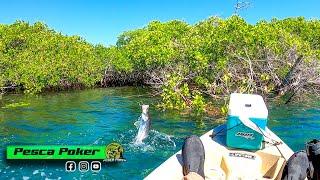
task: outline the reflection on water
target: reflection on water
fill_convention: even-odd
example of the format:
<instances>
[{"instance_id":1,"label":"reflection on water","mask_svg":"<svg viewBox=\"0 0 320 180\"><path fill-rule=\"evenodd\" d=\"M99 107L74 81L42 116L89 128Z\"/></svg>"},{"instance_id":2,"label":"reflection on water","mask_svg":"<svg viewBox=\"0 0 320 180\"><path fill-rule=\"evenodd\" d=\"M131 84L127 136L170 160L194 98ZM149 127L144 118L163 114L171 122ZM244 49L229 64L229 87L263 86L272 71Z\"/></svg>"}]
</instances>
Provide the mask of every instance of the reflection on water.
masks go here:
<instances>
[{"instance_id":1,"label":"reflection on water","mask_svg":"<svg viewBox=\"0 0 320 180\"><path fill-rule=\"evenodd\" d=\"M194 134L200 135L219 124L209 117L204 118L204 122L194 121L195 118L173 112L166 112L158 111L151 105L150 112L152 120L152 129L142 145L134 145L134 138L138 131L134 124L141 113L140 104L155 104L157 99L147 96L148 90L140 88L109 88L107 89L98 89L56 93L50 93L46 95L31 96L21 95L6 95L0 100L0 157L0 179L15 177L19 179L43 179L48 178L53 179L68 178L91 178L126 179L141 179L170 156L181 148L184 138L189 135ZM76 172L64 173L64 161L51 164L39 161L31 164L26 162L16 163L6 162L4 156L4 150L7 144L61 144L104 145L114 141L118 142L124 145L127 162L114 164L104 164L101 172L97 174ZM316 101L305 104L296 104L285 106L270 104L269 109L270 118L268 125L276 133L294 150L302 149L306 141L315 137L320 137L320 104ZM1 108L6 104L22 102L30 105L16 108Z\"/></svg>"}]
</instances>

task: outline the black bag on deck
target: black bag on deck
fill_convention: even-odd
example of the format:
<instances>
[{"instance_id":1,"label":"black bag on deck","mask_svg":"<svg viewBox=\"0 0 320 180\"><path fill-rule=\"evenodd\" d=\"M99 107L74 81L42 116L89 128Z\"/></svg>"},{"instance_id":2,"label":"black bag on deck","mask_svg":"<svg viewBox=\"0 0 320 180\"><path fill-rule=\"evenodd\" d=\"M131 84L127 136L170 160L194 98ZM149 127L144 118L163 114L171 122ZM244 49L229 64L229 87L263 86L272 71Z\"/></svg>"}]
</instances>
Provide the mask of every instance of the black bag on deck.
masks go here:
<instances>
[{"instance_id":1,"label":"black bag on deck","mask_svg":"<svg viewBox=\"0 0 320 180\"><path fill-rule=\"evenodd\" d=\"M284 180L305 180L303 179L307 178L310 180L320 180L320 141L314 139L306 144L306 151L299 151L293 154L289 159L284 169L284 170L282 178Z\"/></svg>"},{"instance_id":2,"label":"black bag on deck","mask_svg":"<svg viewBox=\"0 0 320 180\"><path fill-rule=\"evenodd\" d=\"M312 162L314 169L313 177L310 178L313 180L320 180L320 141L315 139L306 144L306 150L309 160L310 161Z\"/></svg>"},{"instance_id":3,"label":"black bag on deck","mask_svg":"<svg viewBox=\"0 0 320 180\"><path fill-rule=\"evenodd\" d=\"M297 151L299 152L295 152L289 159L284 169L283 175L282 176L282 180L303 180L308 176L308 172L310 171L310 168L312 172L313 170L312 164L309 163L308 157L305 151Z\"/></svg>"}]
</instances>

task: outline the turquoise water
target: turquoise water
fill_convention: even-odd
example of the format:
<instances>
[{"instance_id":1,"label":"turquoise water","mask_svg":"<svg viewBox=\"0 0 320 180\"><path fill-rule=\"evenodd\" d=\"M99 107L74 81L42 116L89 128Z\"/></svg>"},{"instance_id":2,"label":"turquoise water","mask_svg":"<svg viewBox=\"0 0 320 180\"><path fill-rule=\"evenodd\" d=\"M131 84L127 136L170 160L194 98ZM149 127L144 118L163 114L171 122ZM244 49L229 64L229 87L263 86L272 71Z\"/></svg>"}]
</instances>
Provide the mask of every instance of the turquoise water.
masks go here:
<instances>
[{"instance_id":1,"label":"turquoise water","mask_svg":"<svg viewBox=\"0 0 320 180\"><path fill-rule=\"evenodd\" d=\"M51 93L44 95L33 96L19 95L4 95L0 101L0 107L11 103L22 102L26 104L22 107L0 108L0 158L0 179L10 179L14 177L18 179L99 179L103 178L110 179L140 179L144 177L169 157L181 148L184 138L189 135L194 134L200 135L214 127L218 126L221 122L215 122L213 118L205 117L202 122L198 121L193 117L172 112L164 112L156 110L154 106L149 107L152 120L152 129L144 145L134 145L134 138L138 130L134 124L140 115L140 104L156 104L158 99L148 96L148 90L140 88L109 88L107 89L98 89L56 93ZM95 145L104 145L114 141L119 142L124 146L126 162L110 164L103 164L102 171L95 173L90 172L82 173L78 171L71 173L66 173L64 169L64 162L47 163L42 161L13 163L5 161L5 146L11 144L28 144ZM316 101L305 104L297 104L286 106L281 106L274 103L269 106L270 119L267 125L277 134L294 150L302 149L306 141L315 137L320 137L320 104Z\"/></svg>"}]
</instances>

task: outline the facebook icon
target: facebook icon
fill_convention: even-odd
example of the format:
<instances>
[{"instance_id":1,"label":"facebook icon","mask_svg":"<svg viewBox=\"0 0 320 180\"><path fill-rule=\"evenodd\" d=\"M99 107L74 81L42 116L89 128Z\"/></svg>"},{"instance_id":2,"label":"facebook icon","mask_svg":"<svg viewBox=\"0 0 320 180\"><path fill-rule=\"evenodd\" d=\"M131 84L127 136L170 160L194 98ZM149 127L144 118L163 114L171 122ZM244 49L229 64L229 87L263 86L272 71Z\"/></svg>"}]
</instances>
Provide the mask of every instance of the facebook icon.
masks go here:
<instances>
[{"instance_id":1,"label":"facebook icon","mask_svg":"<svg viewBox=\"0 0 320 180\"><path fill-rule=\"evenodd\" d=\"M76 163L73 161L67 161L65 164L65 170L68 172L74 172L76 169Z\"/></svg>"}]
</instances>

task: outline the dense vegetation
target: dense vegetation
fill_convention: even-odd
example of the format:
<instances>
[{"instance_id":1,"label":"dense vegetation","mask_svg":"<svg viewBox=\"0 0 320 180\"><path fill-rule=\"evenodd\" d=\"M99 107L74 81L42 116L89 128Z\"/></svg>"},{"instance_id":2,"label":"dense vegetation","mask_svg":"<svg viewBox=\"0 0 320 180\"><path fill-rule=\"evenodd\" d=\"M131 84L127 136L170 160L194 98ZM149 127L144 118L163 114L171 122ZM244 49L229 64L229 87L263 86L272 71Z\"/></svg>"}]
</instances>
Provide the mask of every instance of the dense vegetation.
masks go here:
<instances>
[{"instance_id":1,"label":"dense vegetation","mask_svg":"<svg viewBox=\"0 0 320 180\"><path fill-rule=\"evenodd\" d=\"M209 109L208 97L219 98L223 99L232 92L260 93L266 96L289 95L306 92L317 93L320 85L319 67L320 51L320 21L301 18L290 18L282 20L273 19L271 22L261 21L254 25L249 24L236 15L225 20L217 17L210 18L193 25L180 21L173 21L162 23L158 21L153 21L144 28L126 32L120 35L116 45L109 47L91 45L79 37L75 36L65 36L50 29L45 25L41 23L30 24L19 21L10 25L0 25L0 86L3 92L11 89L24 91L26 93L36 93L48 89L65 89L77 87L112 86L140 84L150 85L161 96L162 100L160 107L168 109L192 109L199 113L203 112ZM222 111L226 110L222 106Z\"/></svg>"},{"instance_id":2,"label":"dense vegetation","mask_svg":"<svg viewBox=\"0 0 320 180\"><path fill-rule=\"evenodd\" d=\"M71 86L92 86L99 82L102 77L104 63L97 55L96 48L86 42L79 37L75 36L68 37L55 32L42 23L37 23L30 25L27 23L19 21L11 25L0 25L0 67L1 73L0 86L10 88L17 88L22 90L26 93L36 93L48 88L67 88Z\"/></svg>"}]
</instances>

